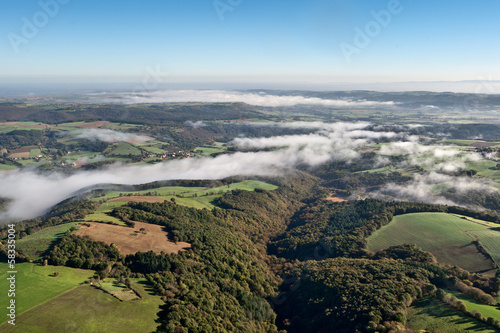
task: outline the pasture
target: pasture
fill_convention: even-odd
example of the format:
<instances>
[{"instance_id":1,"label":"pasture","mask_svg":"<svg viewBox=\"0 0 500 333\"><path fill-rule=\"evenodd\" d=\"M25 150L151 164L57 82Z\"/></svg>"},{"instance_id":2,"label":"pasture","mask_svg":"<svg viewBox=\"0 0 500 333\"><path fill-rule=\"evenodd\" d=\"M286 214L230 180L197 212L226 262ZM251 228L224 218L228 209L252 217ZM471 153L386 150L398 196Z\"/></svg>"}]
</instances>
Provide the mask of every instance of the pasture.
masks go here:
<instances>
[{"instance_id":1,"label":"pasture","mask_svg":"<svg viewBox=\"0 0 500 333\"><path fill-rule=\"evenodd\" d=\"M109 202L109 201L101 204L98 208L93 214L89 214L83 219L84 221L99 222L109 222L115 224L121 225L125 225L123 221L119 219L107 214L109 212L116 207L123 206L127 202Z\"/></svg>"},{"instance_id":2,"label":"pasture","mask_svg":"<svg viewBox=\"0 0 500 333\"><path fill-rule=\"evenodd\" d=\"M152 295L144 279L132 279L132 287L140 293L142 299L133 301L121 302L112 296L102 291L87 285L83 285L58 296L45 303L18 316L16 326L5 324L0 327L0 332L48 332L69 332L150 332L155 331L157 326L155 322L160 305L163 304L159 296Z\"/></svg>"},{"instance_id":3,"label":"pasture","mask_svg":"<svg viewBox=\"0 0 500 333\"><path fill-rule=\"evenodd\" d=\"M484 304L479 302L464 295L457 291L453 290L444 290L449 294L464 302L466 306L468 311L476 310L480 312L485 318L491 317L500 320L500 310L498 307Z\"/></svg>"},{"instance_id":4,"label":"pasture","mask_svg":"<svg viewBox=\"0 0 500 333\"><path fill-rule=\"evenodd\" d=\"M192 187L170 186L140 191L108 191L105 196L91 199L95 201L100 200L107 200L107 202L101 205L95 213L87 216L84 220L91 221L107 221L117 223L117 219L111 217L105 214L107 211L111 211L117 205L122 205L125 203L117 204L120 202L126 202L130 201L141 202L162 202L166 200L170 201L173 197L178 204L194 208L201 209L205 208L212 209L215 207L212 202L221 196L226 192L237 189L251 191L260 188L267 190L276 190L278 186L264 182L255 180L246 180L244 181L214 188L202 187Z\"/></svg>"},{"instance_id":5,"label":"pasture","mask_svg":"<svg viewBox=\"0 0 500 333\"><path fill-rule=\"evenodd\" d=\"M107 154L113 156L136 156L141 155L141 150L129 143L125 142L119 142L115 144L112 144L106 151Z\"/></svg>"},{"instance_id":6,"label":"pasture","mask_svg":"<svg viewBox=\"0 0 500 333\"><path fill-rule=\"evenodd\" d=\"M117 247L120 253L124 255L130 254L134 254L139 251L144 252L152 251L156 253L164 252L167 253L175 253L191 247L190 243L180 242L175 243L169 240L167 231L165 231L163 226L152 224L139 222L135 222L135 228L99 223L89 222L81 225L79 230L74 233L79 236L89 236L96 241L100 241L109 244L114 243ZM85 226L87 224L90 226Z\"/></svg>"},{"instance_id":7,"label":"pasture","mask_svg":"<svg viewBox=\"0 0 500 333\"><path fill-rule=\"evenodd\" d=\"M16 309L18 315L55 297L79 285L93 276L94 271L88 270L78 269L61 266L44 266L32 263L16 263ZM8 263L0 263L0 289L6 292L9 290L7 277ZM2 295L0 299L0 324L6 322L8 318L5 314L8 300L6 296ZM51 276L54 272L58 272L59 276L55 277ZM4 327L0 327L0 332L5 332Z\"/></svg>"},{"instance_id":8,"label":"pasture","mask_svg":"<svg viewBox=\"0 0 500 333\"><path fill-rule=\"evenodd\" d=\"M443 213L413 213L394 217L393 221L378 230L368 238L368 251L378 251L395 245L408 244L415 244L423 249L432 253L436 258L440 262L458 266L473 272L490 271L493 267L494 263L478 252L476 246L470 242L479 237L479 242L482 243L481 232L488 231L487 243L491 244L495 240L500 243L500 233L491 228L496 225L484 221L480 224L471 220L454 215Z\"/></svg>"},{"instance_id":9,"label":"pasture","mask_svg":"<svg viewBox=\"0 0 500 333\"><path fill-rule=\"evenodd\" d=\"M37 122L3 122L1 123L0 124L0 134L3 134L11 132L15 130L42 130L48 127L47 126L47 125Z\"/></svg>"},{"instance_id":10,"label":"pasture","mask_svg":"<svg viewBox=\"0 0 500 333\"><path fill-rule=\"evenodd\" d=\"M492 257L494 261L498 264L500 264L500 239L499 237L500 231L493 229L487 229L483 230L478 230L466 232L471 236L476 237L479 242Z\"/></svg>"},{"instance_id":11,"label":"pasture","mask_svg":"<svg viewBox=\"0 0 500 333\"><path fill-rule=\"evenodd\" d=\"M29 255L30 259L35 260L40 258L43 253L49 249L51 245L61 238L69 229L77 224L76 222L58 225L53 227L46 228L36 232L21 239L16 242L17 249Z\"/></svg>"},{"instance_id":12,"label":"pasture","mask_svg":"<svg viewBox=\"0 0 500 333\"><path fill-rule=\"evenodd\" d=\"M498 332L494 328L471 317L465 314L461 313L446 306L442 303L430 298L425 298L414 303L408 311L408 317L407 327L408 327L418 332L422 330L427 330L424 332L470 332L493 333Z\"/></svg>"},{"instance_id":13,"label":"pasture","mask_svg":"<svg viewBox=\"0 0 500 333\"><path fill-rule=\"evenodd\" d=\"M106 291L110 293L122 301L141 300L138 296L134 291L127 288L124 284L120 283L116 283L113 278L109 278L99 283L101 288Z\"/></svg>"}]
</instances>

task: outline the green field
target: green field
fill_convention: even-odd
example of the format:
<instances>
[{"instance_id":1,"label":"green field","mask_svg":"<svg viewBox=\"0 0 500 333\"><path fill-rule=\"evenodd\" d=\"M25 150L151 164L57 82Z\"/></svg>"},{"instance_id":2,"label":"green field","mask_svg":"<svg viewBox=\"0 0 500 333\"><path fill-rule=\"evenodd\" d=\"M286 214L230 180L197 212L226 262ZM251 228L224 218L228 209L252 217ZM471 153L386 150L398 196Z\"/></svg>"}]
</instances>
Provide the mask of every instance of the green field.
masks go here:
<instances>
[{"instance_id":1,"label":"green field","mask_svg":"<svg viewBox=\"0 0 500 333\"><path fill-rule=\"evenodd\" d=\"M0 163L0 170L12 170L17 169L17 167L13 165L8 165Z\"/></svg>"},{"instance_id":2,"label":"green field","mask_svg":"<svg viewBox=\"0 0 500 333\"><path fill-rule=\"evenodd\" d=\"M88 214L83 220L91 222L109 222L114 223L120 225L125 225L123 221L119 219L109 215L107 213L112 211L112 209L126 204L126 202L103 202L93 214Z\"/></svg>"},{"instance_id":3,"label":"green field","mask_svg":"<svg viewBox=\"0 0 500 333\"><path fill-rule=\"evenodd\" d=\"M30 152L30 158L35 158L40 155L42 155L41 150L37 148L38 149L32 149Z\"/></svg>"},{"instance_id":4,"label":"green field","mask_svg":"<svg viewBox=\"0 0 500 333\"><path fill-rule=\"evenodd\" d=\"M198 197L209 194L212 192L219 194L220 191L225 192L237 189L253 191L257 188L261 188L267 190L274 190L278 188L278 186L264 182L255 180L248 180L231 184L227 186L215 187L216 188L196 187L170 186L138 191L108 191L105 196L92 199L96 201L101 199L108 200L114 198L119 197L121 192L125 195L145 195L148 193L157 193L154 195L163 196L168 196L167 200L173 195L182 195L186 197L192 197L196 194Z\"/></svg>"},{"instance_id":5,"label":"green field","mask_svg":"<svg viewBox=\"0 0 500 333\"><path fill-rule=\"evenodd\" d=\"M498 331L493 328L467 315L451 309L442 303L430 298L426 298L416 302L408 311L408 318L407 327L408 327L418 332L420 330L426 330L426 332L446 332L461 333L472 332L493 333Z\"/></svg>"},{"instance_id":6,"label":"green field","mask_svg":"<svg viewBox=\"0 0 500 333\"><path fill-rule=\"evenodd\" d=\"M96 152L86 151L74 151L62 157L64 159L74 160L86 157L90 159L91 159L100 154Z\"/></svg>"},{"instance_id":7,"label":"green field","mask_svg":"<svg viewBox=\"0 0 500 333\"><path fill-rule=\"evenodd\" d=\"M21 239L16 242L17 249L21 250L25 253L29 255L30 259L34 260L39 259L41 254L49 249L52 244L63 236L69 229L78 223L74 222L60 225L43 229Z\"/></svg>"},{"instance_id":8,"label":"green field","mask_svg":"<svg viewBox=\"0 0 500 333\"><path fill-rule=\"evenodd\" d=\"M498 230L491 229L479 230L468 232L468 234L478 238L479 242L492 257L494 261L498 264L500 264L500 240L498 234L500 233Z\"/></svg>"},{"instance_id":9,"label":"green field","mask_svg":"<svg viewBox=\"0 0 500 333\"><path fill-rule=\"evenodd\" d=\"M450 144L462 146L469 146L474 143L477 142L481 142L477 140L469 140L451 139L446 139L448 140L444 140L437 142L440 144Z\"/></svg>"},{"instance_id":10,"label":"green field","mask_svg":"<svg viewBox=\"0 0 500 333\"><path fill-rule=\"evenodd\" d=\"M162 187L147 190L139 191L111 191L107 192L105 196L100 197L91 199L95 201L104 200L108 200L114 198L119 197L121 192L125 195L145 195L150 192L156 192L160 196L166 196L176 194L183 194L192 192L201 191L205 189L204 187L193 187L172 186Z\"/></svg>"},{"instance_id":11,"label":"green field","mask_svg":"<svg viewBox=\"0 0 500 333\"><path fill-rule=\"evenodd\" d=\"M496 319L500 321L500 309L495 306L486 305L472 299L471 299L457 291L451 290L444 290L449 294L464 302L466 306L468 311L476 310L480 312L485 318L492 317Z\"/></svg>"},{"instance_id":12,"label":"green field","mask_svg":"<svg viewBox=\"0 0 500 333\"><path fill-rule=\"evenodd\" d=\"M137 144L137 146L139 146L150 153L155 154L165 154L165 149L161 148L161 147L165 145L165 143L158 141L154 140L152 141L148 141L144 143Z\"/></svg>"},{"instance_id":13,"label":"green field","mask_svg":"<svg viewBox=\"0 0 500 333\"><path fill-rule=\"evenodd\" d=\"M108 191L105 196L92 199L94 201L107 200L119 197L120 194L127 195L147 195L150 193L163 199L169 201L173 198L177 204L199 209L212 209L216 206L211 202L220 197L226 192L237 189L251 191L257 188L268 190L276 190L278 186L260 181L254 180L246 180L241 182L235 183L229 185L212 188L198 187L191 187L171 186L139 191ZM105 202L92 214L87 215L84 219L85 221L108 222L124 225L122 221L105 213L112 211L112 209L126 204L126 202Z\"/></svg>"},{"instance_id":14,"label":"green field","mask_svg":"<svg viewBox=\"0 0 500 333\"><path fill-rule=\"evenodd\" d=\"M210 210L214 208L216 206L212 204L212 201L222 196L222 194L219 194L215 195L211 195L200 197L194 197L192 196L183 198L181 197L175 197L171 196L167 197L161 197L167 200L171 200L171 198L174 198L177 204L193 208L201 209L205 208Z\"/></svg>"},{"instance_id":15,"label":"green field","mask_svg":"<svg viewBox=\"0 0 500 333\"><path fill-rule=\"evenodd\" d=\"M415 244L423 249L432 252L438 261L458 266L473 272L484 271L491 269L493 263L483 255L477 252L476 246L471 243L477 236L482 244L481 233L486 232L485 241L488 245L500 241L500 232L493 230L497 225L483 221L479 223L457 216L444 213L413 213L394 217L392 222L378 230L367 239L369 251L378 251L396 245L405 244ZM497 246L490 245L495 250Z\"/></svg>"},{"instance_id":16,"label":"green field","mask_svg":"<svg viewBox=\"0 0 500 333\"><path fill-rule=\"evenodd\" d=\"M160 297L152 295L148 292L148 287L143 280L132 279L132 287L138 291L143 298L139 300L121 302L107 293L87 285L82 285L39 306L18 316L16 327L6 324L0 327L0 332L113 332L153 332L157 326L155 322L159 308L162 303Z\"/></svg>"},{"instance_id":17,"label":"green field","mask_svg":"<svg viewBox=\"0 0 500 333\"><path fill-rule=\"evenodd\" d=\"M141 125L136 124L120 123L111 123L107 125L102 128L106 128L121 131L127 131L135 128L143 126Z\"/></svg>"},{"instance_id":18,"label":"green field","mask_svg":"<svg viewBox=\"0 0 500 333\"><path fill-rule=\"evenodd\" d=\"M497 182L500 182L500 171L495 168L498 162L490 160L482 160L484 161L475 162L471 162L467 163L467 167L473 169L477 171L477 175L489 178Z\"/></svg>"},{"instance_id":19,"label":"green field","mask_svg":"<svg viewBox=\"0 0 500 333\"><path fill-rule=\"evenodd\" d=\"M0 134L3 134L11 132L15 130L28 130L26 131L33 130L39 130L39 131L43 130L42 128L28 127L23 127L20 125L40 125L43 123L33 122L19 122L18 124L2 125L0 125Z\"/></svg>"},{"instance_id":20,"label":"green field","mask_svg":"<svg viewBox=\"0 0 500 333\"><path fill-rule=\"evenodd\" d=\"M217 147L197 147L195 150L195 152L200 153L204 156L208 156L215 153L223 152L225 150Z\"/></svg>"},{"instance_id":21,"label":"green field","mask_svg":"<svg viewBox=\"0 0 500 333\"><path fill-rule=\"evenodd\" d=\"M105 213L93 213L95 214L90 214L86 216L85 215L84 221L93 222L108 222L119 225L125 225L124 222L119 219L116 218ZM122 203L125 204L127 203Z\"/></svg>"},{"instance_id":22,"label":"green field","mask_svg":"<svg viewBox=\"0 0 500 333\"><path fill-rule=\"evenodd\" d=\"M43 266L32 263L18 263L16 266L16 313L18 315L59 295L79 285L93 276L94 271L58 266ZM8 263L0 263L0 290L7 292L9 290L7 277ZM5 294L0 299L0 323L7 322L6 310L8 299ZM55 272L59 272L59 276L55 277L51 276ZM0 332L5 332L1 326ZM21 332L22 330L16 331Z\"/></svg>"},{"instance_id":23,"label":"green field","mask_svg":"<svg viewBox=\"0 0 500 333\"><path fill-rule=\"evenodd\" d=\"M111 155L120 156L129 156L127 155L137 156L141 154L141 150L129 143L125 142L119 142L115 144L114 144L112 148L107 150L107 154Z\"/></svg>"}]
</instances>

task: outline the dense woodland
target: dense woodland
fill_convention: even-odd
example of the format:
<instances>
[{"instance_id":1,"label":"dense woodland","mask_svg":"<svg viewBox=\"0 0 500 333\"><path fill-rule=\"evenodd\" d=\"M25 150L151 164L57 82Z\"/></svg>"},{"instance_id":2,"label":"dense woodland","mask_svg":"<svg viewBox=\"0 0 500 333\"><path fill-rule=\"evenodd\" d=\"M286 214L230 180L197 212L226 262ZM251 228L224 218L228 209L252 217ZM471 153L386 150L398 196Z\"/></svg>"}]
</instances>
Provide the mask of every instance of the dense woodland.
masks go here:
<instances>
[{"instance_id":1,"label":"dense woodland","mask_svg":"<svg viewBox=\"0 0 500 333\"><path fill-rule=\"evenodd\" d=\"M269 332L282 330L293 332L330 332L333 327L336 332L381 332L404 327L407 309L415 301L426 297L447 298L436 294L440 288L448 288L463 280L474 285L482 292L498 291L498 280L486 280L462 270L437 264L433 256L413 246L400 246L373 254L365 250L367 236L399 214L424 211L453 212L500 223L500 216L493 212L478 212L462 208L415 203L387 202L371 199L338 203L324 200L326 192L318 185L321 181L304 173L298 173L281 182L278 190L234 191L226 193L217 202L218 207L212 210L198 210L167 201L163 203L133 203L114 209L113 215L122 219L164 225L171 233L174 241L185 241L192 244L192 249L175 254L138 253L126 256L120 255L114 246L72 235L70 230L46 255L49 263L97 270L97 278L126 278L144 276L165 302L160 311L158 332L208 332L212 331ZM92 208L88 201L77 201L61 207L44 218L22 222L17 229L26 234L47 226L72 221Z\"/></svg>"},{"instance_id":2,"label":"dense woodland","mask_svg":"<svg viewBox=\"0 0 500 333\"><path fill-rule=\"evenodd\" d=\"M466 194L448 191L443 194L453 201L484 209L480 211L460 207L367 199L333 202L324 199L333 192L346 198L361 188L374 189L386 183L405 183L412 178L398 172L368 173L376 162L376 153L368 151L360 154L360 158L351 162L333 161L314 168L306 167L285 177L262 180L279 186L277 190L230 191L212 202L216 207L212 210L191 208L169 201L159 203L131 202L115 209L109 214L131 225L135 221L165 226L174 241L190 242L191 249L174 254L140 252L124 257L116 247L68 232L42 256L50 264L96 270L95 279L144 277L164 303L158 311L158 332L390 332L405 329L409 307L419 301L430 298L442 305L465 313L462 304L445 293L452 288L489 305L500 290L500 272L494 279L436 262L434 256L413 245L403 245L372 253L366 249L366 238L397 215L416 212L447 212L500 223L500 199L496 193L472 192ZM250 126L220 121L248 119L281 120L280 115L269 116L264 109L239 103L163 105L63 105L55 109L48 106L25 106L0 104L0 121L37 121L52 124L74 121L104 120L142 125L130 132L146 133L162 141L171 142L173 148L190 149L216 141L228 141L241 134L250 137L310 133L310 130ZM132 186L110 185L84 189L77 197L64 201L43 216L16 223L16 238L21 239L45 228L79 220L96 210L101 202L87 200L104 196L106 191L128 191L151 190L161 186L189 186L218 187L242 180L235 177L216 181L196 180L180 180ZM65 145L57 142L58 130L16 131L0 134L0 146L10 150L26 146L50 147L52 156L61 156L69 150L104 151L109 144L81 139L78 144ZM439 125L414 129L416 134L450 133L451 138L471 137L480 133L485 139L498 140L498 125L481 124L477 125ZM207 126L195 128L184 123L190 119L203 120ZM113 161L105 161L83 166L88 170L100 168ZM390 163L397 164L404 160L404 156L389 156ZM436 96L434 102L450 108L446 99ZM0 229L1 244L6 244L7 228ZM498 322L468 313L488 322L491 327L500 327ZM18 252L18 260L29 260L24 253ZM411 105L418 106L421 98L416 95ZM5 258L5 246L1 247L0 256ZM1 200L0 207L9 203Z\"/></svg>"}]
</instances>

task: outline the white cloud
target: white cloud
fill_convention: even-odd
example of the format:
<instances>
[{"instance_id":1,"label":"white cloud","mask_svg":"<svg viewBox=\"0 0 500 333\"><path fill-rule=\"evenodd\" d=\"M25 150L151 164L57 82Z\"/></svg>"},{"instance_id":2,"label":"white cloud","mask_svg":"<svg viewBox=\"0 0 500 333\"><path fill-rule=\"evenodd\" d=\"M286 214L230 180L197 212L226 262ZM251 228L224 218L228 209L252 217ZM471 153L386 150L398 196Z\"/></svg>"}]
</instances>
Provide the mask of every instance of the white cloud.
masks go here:
<instances>
[{"instance_id":1,"label":"white cloud","mask_svg":"<svg viewBox=\"0 0 500 333\"><path fill-rule=\"evenodd\" d=\"M66 132L63 134L72 136L77 139L82 139L97 140L105 142L119 142L140 143L148 141L153 140L153 138L145 136L122 132L109 129L104 129L93 128L89 129L82 129Z\"/></svg>"},{"instance_id":2,"label":"white cloud","mask_svg":"<svg viewBox=\"0 0 500 333\"><path fill-rule=\"evenodd\" d=\"M359 107L391 107L396 104L393 102L380 102L376 101L339 99L335 100L331 99L323 99L314 97L294 96L285 96L271 95L263 93L254 93L233 91L215 90L163 90L161 91L156 91L136 93L121 93L109 96L105 101L129 104L152 103L196 102L205 102L209 103L222 102L241 102L253 105L269 107L292 106L301 104L329 106L342 108Z\"/></svg>"},{"instance_id":3,"label":"white cloud","mask_svg":"<svg viewBox=\"0 0 500 333\"><path fill-rule=\"evenodd\" d=\"M129 165L115 164L102 170L78 171L70 175L53 172L49 174L41 174L33 170L17 170L6 173L0 173L0 192L2 196L12 200L4 213L0 214L0 220L13 219L25 219L40 215L56 204L87 187L100 184L142 184L160 180L181 179L218 179L239 175L245 176L260 175L280 176L298 166L317 166L330 160L349 161L360 156L359 149L372 142L382 139L388 139L393 141L382 146L374 167L386 165L391 161L384 155L407 154L410 164L424 166L432 172L424 175L416 174L413 180L406 184L388 184L379 191L370 195L381 197L388 195L395 198L447 204L454 204L439 195L435 188L442 186L453 188L460 192L474 190L488 191L493 190L488 183L474 178L457 177L441 174L435 171L454 171L465 166L467 162L481 160L482 156L476 153L462 151L454 147L421 144L419 138L402 129L378 128L372 131L373 126L368 123L344 123L296 122L294 123L253 123L249 126L269 126L312 129L317 131L310 134L249 138L236 138L231 142L240 148L260 150L256 151L219 155L214 158L190 158L149 165ZM87 138L130 139L127 133L111 133L99 131L83 131ZM102 159L100 155L93 160Z\"/></svg>"},{"instance_id":4,"label":"white cloud","mask_svg":"<svg viewBox=\"0 0 500 333\"><path fill-rule=\"evenodd\" d=\"M489 181L467 177L451 176L434 172L426 174L415 174L412 181L405 184L397 184L391 183L387 184L379 190L371 193L370 196L377 198L387 198L400 200L417 201L428 203L451 205L462 205L440 195L440 191L444 188L448 189L452 189L459 193L463 193L471 191L478 191L490 193L499 191L493 187Z\"/></svg>"},{"instance_id":5,"label":"white cloud","mask_svg":"<svg viewBox=\"0 0 500 333\"><path fill-rule=\"evenodd\" d=\"M185 125L188 126L195 128L199 128L208 126L207 124L202 121L198 121L194 122L189 120L184 122Z\"/></svg>"}]
</instances>

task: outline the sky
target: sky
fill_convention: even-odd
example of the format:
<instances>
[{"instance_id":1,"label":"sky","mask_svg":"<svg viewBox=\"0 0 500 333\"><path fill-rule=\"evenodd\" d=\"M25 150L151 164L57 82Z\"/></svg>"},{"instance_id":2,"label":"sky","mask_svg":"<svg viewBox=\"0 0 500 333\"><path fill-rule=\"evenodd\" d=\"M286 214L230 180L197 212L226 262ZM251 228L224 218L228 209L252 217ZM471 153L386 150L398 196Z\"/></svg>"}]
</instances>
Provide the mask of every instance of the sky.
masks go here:
<instances>
[{"instance_id":1,"label":"sky","mask_svg":"<svg viewBox=\"0 0 500 333\"><path fill-rule=\"evenodd\" d=\"M112 1L80 0L0 0L0 82L125 82L152 79L162 83L177 82L381 82L485 80L500 80L500 40L497 35L500 30L500 1L492 0L475 1L385 0L312 0L308 1L288 0L152 0L146 1L128 0Z\"/></svg>"}]
</instances>

